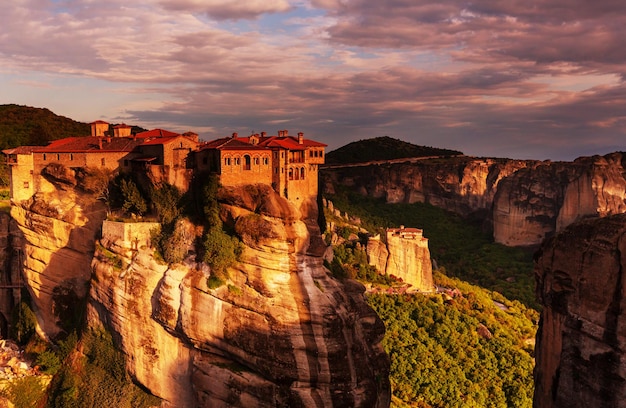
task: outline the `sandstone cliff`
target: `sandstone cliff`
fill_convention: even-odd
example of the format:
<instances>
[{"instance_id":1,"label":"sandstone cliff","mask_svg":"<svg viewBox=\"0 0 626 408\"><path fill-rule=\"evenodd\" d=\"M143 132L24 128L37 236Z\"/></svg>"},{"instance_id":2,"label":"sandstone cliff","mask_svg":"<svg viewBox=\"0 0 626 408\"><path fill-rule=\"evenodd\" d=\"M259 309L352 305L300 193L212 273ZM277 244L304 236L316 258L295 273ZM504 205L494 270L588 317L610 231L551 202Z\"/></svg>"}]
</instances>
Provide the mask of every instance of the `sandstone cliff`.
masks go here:
<instances>
[{"instance_id":1,"label":"sandstone cliff","mask_svg":"<svg viewBox=\"0 0 626 408\"><path fill-rule=\"evenodd\" d=\"M424 202L465 216L477 212L485 213L490 210L500 180L519 170L535 162L503 159L483 159L467 157L454 157L456 158L425 160L412 162L327 169L322 171L324 192L332 194L336 185L348 186L363 194L376 198L383 198L389 203L407 203Z\"/></svg>"},{"instance_id":2,"label":"sandstone cliff","mask_svg":"<svg viewBox=\"0 0 626 408\"><path fill-rule=\"evenodd\" d=\"M618 215L601 219L587 220L570 226L554 238L547 241L536 255L535 273L537 282L537 296L544 306L537 336L536 355L534 406L538 408L561 407L626 407L626 366L624 350L626 350L626 296L626 280L623 272L626 267L626 215Z\"/></svg>"},{"instance_id":3,"label":"sandstone cliff","mask_svg":"<svg viewBox=\"0 0 626 408\"><path fill-rule=\"evenodd\" d=\"M624 166L625 156L621 153L614 153L609 155L580 158L571 163L560 162L556 163L546 162L522 169L502 181L494 199L493 212L494 237L496 241L508 245L535 245L577 220L590 217L599 217L626 212L626 182Z\"/></svg>"},{"instance_id":4,"label":"sandstone cliff","mask_svg":"<svg viewBox=\"0 0 626 408\"><path fill-rule=\"evenodd\" d=\"M245 248L240 265L229 270L230 282L214 290L206 286L210 271L190 258L183 264L171 266L158 263L148 245L140 245L134 250L129 240L110 240L105 230L92 263L93 277L88 308L90 325L103 325L113 332L122 349L128 356L128 367L134 377L154 394L164 399L166 406L181 407L201 406L212 407L325 407L330 406L381 407L389 405L388 360L380 344L384 333L384 325L364 301L364 286L352 281L340 282L331 277L322 265L319 232L313 221L315 213L314 203L302 214L268 188L246 187L222 192L222 216L228 223L252 214L265 229L257 236L244 237Z\"/></svg>"},{"instance_id":5,"label":"sandstone cliff","mask_svg":"<svg viewBox=\"0 0 626 408\"><path fill-rule=\"evenodd\" d=\"M39 333L45 337L54 338L64 330L61 322L71 319L76 307L86 299L91 277L90 266L94 251L95 238L106 215L105 206L88 195L71 188L33 195L31 199L12 206L11 215L18 228L11 233L13 251L20 255L13 258L14 266L11 270L14 275L21 269L26 287L30 293L39 325Z\"/></svg>"},{"instance_id":6,"label":"sandstone cliff","mask_svg":"<svg viewBox=\"0 0 626 408\"><path fill-rule=\"evenodd\" d=\"M379 236L369 238L366 249L369 263L374 266L382 273L394 276L411 285L409 290L416 290L424 292L431 292L435 289L432 274L432 266L427 239L423 237L421 230L400 227L402 228L387 230L386 242L382 242Z\"/></svg>"},{"instance_id":7,"label":"sandstone cliff","mask_svg":"<svg viewBox=\"0 0 626 408\"><path fill-rule=\"evenodd\" d=\"M332 194L339 185L346 186L368 196L385 199L389 203L404 203L425 202L465 216L471 215L480 217L492 224L495 241L510 246L539 245L543 240L575 221L587 217L601 217L626 211L626 180L624 166L626 159L623 153L615 153L602 156L584 157L572 162L545 162L502 159L481 159L465 157L416 161L412 163L374 165L327 169L322 171L324 192Z\"/></svg>"}]
</instances>

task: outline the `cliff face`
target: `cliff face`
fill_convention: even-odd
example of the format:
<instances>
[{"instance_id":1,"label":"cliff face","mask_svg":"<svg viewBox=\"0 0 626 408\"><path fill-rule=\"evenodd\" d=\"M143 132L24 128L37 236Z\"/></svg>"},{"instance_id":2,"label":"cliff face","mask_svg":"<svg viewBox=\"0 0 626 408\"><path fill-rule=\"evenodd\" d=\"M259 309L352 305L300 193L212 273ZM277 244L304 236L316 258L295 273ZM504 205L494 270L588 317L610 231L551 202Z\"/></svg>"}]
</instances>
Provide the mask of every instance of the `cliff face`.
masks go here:
<instances>
[{"instance_id":1,"label":"cliff face","mask_svg":"<svg viewBox=\"0 0 626 408\"><path fill-rule=\"evenodd\" d=\"M71 188L34 195L31 199L11 207L11 215L17 226L11 234L13 250L20 254L13 259L14 266L11 270L14 276L22 269L25 284L34 302L34 309L39 325L39 334L53 338L63 331L61 321L71 318L75 308L84 301L88 293L89 283L91 278L90 265L94 250L95 237L107 212L103 204Z\"/></svg>"},{"instance_id":2,"label":"cliff face","mask_svg":"<svg viewBox=\"0 0 626 408\"><path fill-rule=\"evenodd\" d=\"M624 166L626 158L621 152L607 155L581 158L573 162L544 162L501 159L473 159L468 157L417 161L413 163L378 165L323 170L325 192L333 194L337 185L347 186L372 197L383 198L390 203L403 203L425 202L465 216L475 213L493 223L494 239L503 244L513 246L538 245L542 240L575 221L587 217L601 217L626 211L626 180Z\"/></svg>"},{"instance_id":3,"label":"cliff face","mask_svg":"<svg viewBox=\"0 0 626 408\"><path fill-rule=\"evenodd\" d=\"M626 181L623 161L626 159L620 152L603 156L581 158L571 163L544 163L520 170L502 181L494 200L493 222L495 240L506 245L532 245L540 243L544 238L551 235L577 220L589 217L600 217L626 212Z\"/></svg>"},{"instance_id":4,"label":"cliff face","mask_svg":"<svg viewBox=\"0 0 626 408\"><path fill-rule=\"evenodd\" d=\"M329 276L318 253L319 233L310 217L304 216L270 189L245 187L223 192L223 219L233 221L256 212L255 219L263 225L265 231L259 236L246 238L241 263L229 272L231 282L214 290L206 286L210 271L190 259L183 264L171 267L160 264L154 259L152 249L144 246L134 250L120 240L112 242L103 237L92 264L94 274L89 305L89 324L106 326L116 334L123 350L129 356L128 367L137 380L172 406L242 407L257 406L311 407L336 406L383 407L389 404L388 360L380 344L384 333L384 325L364 301L364 286L354 282L341 283Z\"/></svg>"},{"instance_id":5,"label":"cliff face","mask_svg":"<svg viewBox=\"0 0 626 408\"><path fill-rule=\"evenodd\" d=\"M411 163L405 163L325 169L322 174L324 191L333 194L336 184L351 187L365 195L377 198L383 198L389 203L407 203L424 202L463 215L468 215L475 212L485 212L490 209L499 181L516 171L533 163L525 161L501 159L477 159L466 157L418 161Z\"/></svg>"},{"instance_id":6,"label":"cliff face","mask_svg":"<svg viewBox=\"0 0 626 408\"><path fill-rule=\"evenodd\" d=\"M626 348L626 297L626 278L623 273L626 268L626 215L617 215L601 219L588 220L572 225L545 243L536 257L535 273L537 282L537 295L544 307L537 336L536 355L534 406L538 408L559 407L626 407L626 367L624 352Z\"/></svg>"}]
</instances>

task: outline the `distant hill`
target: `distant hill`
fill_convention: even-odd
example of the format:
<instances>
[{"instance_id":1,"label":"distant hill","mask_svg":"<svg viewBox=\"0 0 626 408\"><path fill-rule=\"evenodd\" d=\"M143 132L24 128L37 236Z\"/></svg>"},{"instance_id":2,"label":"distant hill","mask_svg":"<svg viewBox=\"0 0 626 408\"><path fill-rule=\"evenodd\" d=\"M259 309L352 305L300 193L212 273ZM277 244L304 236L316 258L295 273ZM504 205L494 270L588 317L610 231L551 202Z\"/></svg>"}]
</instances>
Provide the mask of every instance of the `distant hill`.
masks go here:
<instances>
[{"instance_id":1,"label":"distant hill","mask_svg":"<svg viewBox=\"0 0 626 408\"><path fill-rule=\"evenodd\" d=\"M23 145L45 145L50 141L71 136L81 136L90 134L90 125L86 123L81 123L65 117L57 115L45 108L37 108L13 104L7 104L5 105L0 105L0 150Z\"/></svg>"},{"instance_id":2,"label":"distant hill","mask_svg":"<svg viewBox=\"0 0 626 408\"><path fill-rule=\"evenodd\" d=\"M380 160L386 160L415 157L442 156L447 156L462 155L463 153L459 151L416 145L386 136L369 139L356 141L328 153L327 153L325 162L328 164L341 164L356 163Z\"/></svg>"}]
</instances>

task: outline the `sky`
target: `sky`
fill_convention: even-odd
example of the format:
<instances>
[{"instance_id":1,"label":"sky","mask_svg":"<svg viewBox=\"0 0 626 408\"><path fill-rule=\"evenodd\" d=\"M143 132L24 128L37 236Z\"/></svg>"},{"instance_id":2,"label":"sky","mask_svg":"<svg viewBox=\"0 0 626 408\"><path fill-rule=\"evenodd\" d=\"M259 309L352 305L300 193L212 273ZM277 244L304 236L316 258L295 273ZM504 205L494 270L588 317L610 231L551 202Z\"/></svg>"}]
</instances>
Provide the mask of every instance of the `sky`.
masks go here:
<instances>
[{"instance_id":1,"label":"sky","mask_svg":"<svg viewBox=\"0 0 626 408\"><path fill-rule=\"evenodd\" d=\"M386 135L420 145L454 149L473 156L527 159L573 160L577 157L626 150L626 3L622 0L435 0L141 0L14 0L3 2L0 25L0 104L12 103L50 109L54 113L84 122L99 120L181 132L194 131L205 141L235 133L243 135L265 131L272 135L284 129L327 144L330 151L353 141Z\"/></svg>"}]
</instances>

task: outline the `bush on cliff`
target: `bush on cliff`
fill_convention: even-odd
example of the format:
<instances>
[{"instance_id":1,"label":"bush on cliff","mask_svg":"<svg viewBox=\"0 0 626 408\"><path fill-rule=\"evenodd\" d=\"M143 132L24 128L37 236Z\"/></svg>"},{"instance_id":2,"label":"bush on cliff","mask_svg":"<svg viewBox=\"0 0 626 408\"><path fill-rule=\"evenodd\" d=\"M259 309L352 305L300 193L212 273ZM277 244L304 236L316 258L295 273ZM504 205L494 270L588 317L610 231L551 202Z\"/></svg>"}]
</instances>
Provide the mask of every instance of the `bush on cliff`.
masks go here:
<instances>
[{"instance_id":1,"label":"bush on cliff","mask_svg":"<svg viewBox=\"0 0 626 408\"><path fill-rule=\"evenodd\" d=\"M50 385L48 395L47 407L51 408L84 407L104 407L143 408L160 405L160 399L147 393L133 383L125 368L125 359L123 354L117 350L109 333L103 330L88 330L83 335L81 342L82 354L76 351L69 356L66 363L57 374Z\"/></svg>"}]
</instances>

